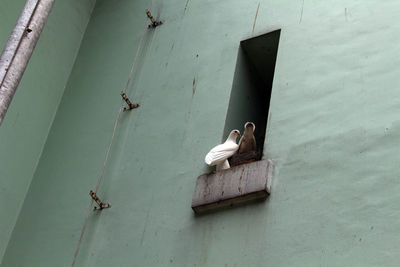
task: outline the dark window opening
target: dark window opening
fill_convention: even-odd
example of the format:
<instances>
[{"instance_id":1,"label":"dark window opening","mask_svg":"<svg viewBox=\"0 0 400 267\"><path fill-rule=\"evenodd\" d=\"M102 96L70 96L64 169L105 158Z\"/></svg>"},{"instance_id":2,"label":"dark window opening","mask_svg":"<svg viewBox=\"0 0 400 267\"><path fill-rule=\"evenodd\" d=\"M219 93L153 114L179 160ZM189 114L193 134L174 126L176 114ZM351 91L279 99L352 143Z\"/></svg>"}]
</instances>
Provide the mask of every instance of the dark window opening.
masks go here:
<instances>
[{"instance_id":1,"label":"dark window opening","mask_svg":"<svg viewBox=\"0 0 400 267\"><path fill-rule=\"evenodd\" d=\"M236 154L230 159L231 166L239 165L245 162L249 162L262 159L267 124L270 100L277 54L280 34L280 29L272 32L242 41L240 44L230 99L224 130L224 140L231 130L238 129L242 133L245 122L253 122L256 128L254 133L258 150L251 155L243 157Z\"/></svg>"}]
</instances>

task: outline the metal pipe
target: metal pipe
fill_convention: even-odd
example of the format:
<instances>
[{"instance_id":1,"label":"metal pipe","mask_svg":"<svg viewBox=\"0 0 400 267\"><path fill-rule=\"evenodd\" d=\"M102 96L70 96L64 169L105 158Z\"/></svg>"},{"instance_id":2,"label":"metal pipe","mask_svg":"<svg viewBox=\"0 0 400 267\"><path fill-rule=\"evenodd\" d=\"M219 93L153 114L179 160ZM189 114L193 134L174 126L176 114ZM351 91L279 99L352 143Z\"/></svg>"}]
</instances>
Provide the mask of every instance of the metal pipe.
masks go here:
<instances>
[{"instance_id":1,"label":"metal pipe","mask_svg":"<svg viewBox=\"0 0 400 267\"><path fill-rule=\"evenodd\" d=\"M3 120L14 95L25 70L51 10L55 0L27 0L18 20L0 57L0 126Z\"/></svg>"}]
</instances>

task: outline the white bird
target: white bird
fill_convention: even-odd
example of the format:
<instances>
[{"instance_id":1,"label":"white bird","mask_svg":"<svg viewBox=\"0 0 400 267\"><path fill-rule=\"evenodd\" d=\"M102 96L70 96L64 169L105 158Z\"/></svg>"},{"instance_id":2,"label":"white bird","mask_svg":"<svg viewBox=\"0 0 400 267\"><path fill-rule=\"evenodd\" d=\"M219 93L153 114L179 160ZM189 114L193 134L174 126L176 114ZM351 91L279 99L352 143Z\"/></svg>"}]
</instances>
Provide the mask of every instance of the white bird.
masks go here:
<instances>
[{"instance_id":1,"label":"white bird","mask_svg":"<svg viewBox=\"0 0 400 267\"><path fill-rule=\"evenodd\" d=\"M244 126L244 132L239 142L239 154L242 153L244 153L252 151L256 151L256 141L254 135L255 128L255 124L251 122L246 122Z\"/></svg>"},{"instance_id":2,"label":"white bird","mask_svg":"<svg viewBox=\"0 0 400 267\"><path fill-rule=\"evenodd\" d=\"M229 135L226 141L222 144L218 145L211 149L209 153L206 155L205 159L205 163L211 166L217 165L217 171L226 169L231 168L227 159L233 155L239 149L239 145L236 142L236 138L240 136L241 136L239 131L237 130L232 130Z\"/></svg>"}]
</instances>

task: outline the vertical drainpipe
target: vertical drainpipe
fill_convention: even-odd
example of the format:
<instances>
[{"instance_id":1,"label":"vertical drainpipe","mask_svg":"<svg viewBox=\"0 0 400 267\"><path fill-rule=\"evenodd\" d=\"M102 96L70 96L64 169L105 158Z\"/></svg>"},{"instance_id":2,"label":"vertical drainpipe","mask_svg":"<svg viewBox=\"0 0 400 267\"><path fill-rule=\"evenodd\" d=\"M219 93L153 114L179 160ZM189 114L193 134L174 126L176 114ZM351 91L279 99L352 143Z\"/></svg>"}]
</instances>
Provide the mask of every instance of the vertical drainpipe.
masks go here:
<instances>
[{"instance_id":1,"label":"vertical drainpipe","mask_svg":"<svg viewBox=\"0 0 400 267\"><path fill-rule=\"evenodd\" d=\"M27 0L22 12L16 24L0 57L0 126L3 120L28 63L53 5L55 0Z\"/></svg>"}]
</instances>

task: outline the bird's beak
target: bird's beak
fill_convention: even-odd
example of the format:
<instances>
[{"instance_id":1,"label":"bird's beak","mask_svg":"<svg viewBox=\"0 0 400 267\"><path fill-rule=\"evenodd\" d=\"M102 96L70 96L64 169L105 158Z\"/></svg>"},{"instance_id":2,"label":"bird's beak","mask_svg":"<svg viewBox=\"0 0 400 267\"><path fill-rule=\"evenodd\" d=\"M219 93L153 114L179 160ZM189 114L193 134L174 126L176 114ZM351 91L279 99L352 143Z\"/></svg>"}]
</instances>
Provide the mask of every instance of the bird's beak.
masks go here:
<instances>
[{"instance_id":1,"label":"bird's beak","mask_svg":"<svg viewBox=\"0 0 400 267\"><path fill-rule=\"evenodd\" d=\"M241 134L239 133L237 133L240 138Z\"/></svg>"}]
</instances>

